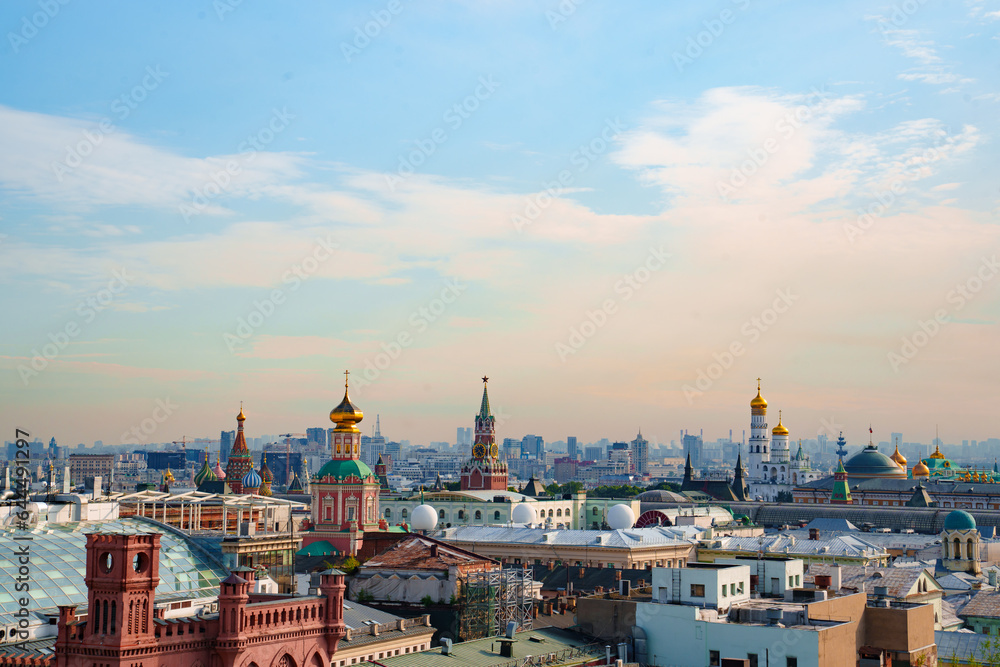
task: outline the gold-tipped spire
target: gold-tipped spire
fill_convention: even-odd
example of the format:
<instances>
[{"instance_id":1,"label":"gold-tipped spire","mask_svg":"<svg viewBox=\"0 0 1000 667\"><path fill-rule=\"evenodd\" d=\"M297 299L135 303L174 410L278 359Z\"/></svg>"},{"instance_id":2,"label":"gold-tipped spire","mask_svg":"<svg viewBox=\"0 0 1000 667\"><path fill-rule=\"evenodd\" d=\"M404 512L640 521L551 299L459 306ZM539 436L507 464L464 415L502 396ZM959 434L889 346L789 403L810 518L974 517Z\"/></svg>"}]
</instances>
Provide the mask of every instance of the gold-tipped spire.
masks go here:
<instances>
[{"instance_id":1,"label":"gold-tipped spire","mask_svg":"<svg viewBox=\"0 0 1000 667\"><path fill-rule=\"evenodd\" d=\"M246 420L246 417L244 413L243 406L243 402L241 401L240 411L237 417L237 421L241 422Z\"/></svg>"},{"instance_id":2,"label":"gold-tipped spire","mask_svg":"<svg viewBox=\"0 0 1000 667\"><path fill-rule=\"evenodd\" d=\"M787 436L789 433L788 429L782 424L781 415L782 411L779 409L779 424L772 429L772 435L782 435Z\"/></svg>"},{"instance_id":3,"label":"gold-tipped spire","mask_svg":"<svg viewBox=\"0 0 1000 667\"><path fill-rule=\"evenodd\" d=\"M766 409L767 405L767 401L762 397L761 392L761 378L757 378L758 389L756 397L751 400L750 405L751 408L757 408Z\"/></svg>"},{"instance_id":4,"label":"gold-tipped spire","mask_svg":"<svg viewBox=\"0 0 1000 667\"><path fill-rule=\"evenodd\" d=\"M350 371L345 369L345 392L344 397L340 404L330 411L330 420L338 425L336 430L354 432L358 431L356 424L363 420L363 412L350 401L348 393L349 388L348 381Z\"/></svg>"},{"instance_id":5,"label":"gold-tipped spire","mask_svg":"<svg viewBox=\"0 0 1000 667\"><path fill-rule=\"evenodd\" d=\"M905 457L900 453L897 444L894 453L890 457L899 467L905 471L907 467L907 461Z\"/></svg>"}]
</instances>

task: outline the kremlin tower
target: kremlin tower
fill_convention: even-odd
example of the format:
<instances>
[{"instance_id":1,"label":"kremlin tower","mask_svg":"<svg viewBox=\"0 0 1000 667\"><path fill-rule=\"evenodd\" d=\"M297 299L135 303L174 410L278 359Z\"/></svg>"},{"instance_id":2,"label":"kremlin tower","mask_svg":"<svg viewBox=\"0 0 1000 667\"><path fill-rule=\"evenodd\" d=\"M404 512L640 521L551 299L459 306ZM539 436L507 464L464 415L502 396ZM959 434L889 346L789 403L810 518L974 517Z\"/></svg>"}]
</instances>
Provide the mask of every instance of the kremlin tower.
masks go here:
<instances>
[{"instance_id":1,"label":"kremlin tower","mask_svg":"<svg viewBox=\"0 0 1000 667\"><path fill-rule=\"evenodd\" d=\"M303 535L303 546L324 540L343 553L355 554L363 541L364 532L379 530L379 510L378 499L380 487L378 477L360 458L360 446L361 432L356 425L363 420L363 412L349 400L347 376L350 372L345 372L345 393L342 402L330 412L330 419L336 425L329 433L332 459L323 466L313 479L311 485L311 529Z\"/></svg>"},{"instance_id":2,"label":"kremlin tower","mask_svg":"<svg viewBox=\"0 0 1000 667\"><path fill-rule=\"evenodd\" d=\"M253 469L252 460L246 442L244 434L244 423L246 419L242 404L237 418L238 424L238 431L228 458L225 474L226 485L231 493L238 494L244 493L243 486L243 480L247 473Z\"/></svg>"},{"instance_id":3,"label":"kremlin tower","mask_svg":"<svg viewBox=\"0 0 1000 667\"><path fill-rule=\"evenodd\" d=\"M479 413L475 416L475 438L472 450L472 457L463 467L461 473L461 490L507 490L507 464L498 458L498 448L495 437L495 419L491 414L486 384L489 378L483 376L484 389Z\"/></svg>"}]
</instances>

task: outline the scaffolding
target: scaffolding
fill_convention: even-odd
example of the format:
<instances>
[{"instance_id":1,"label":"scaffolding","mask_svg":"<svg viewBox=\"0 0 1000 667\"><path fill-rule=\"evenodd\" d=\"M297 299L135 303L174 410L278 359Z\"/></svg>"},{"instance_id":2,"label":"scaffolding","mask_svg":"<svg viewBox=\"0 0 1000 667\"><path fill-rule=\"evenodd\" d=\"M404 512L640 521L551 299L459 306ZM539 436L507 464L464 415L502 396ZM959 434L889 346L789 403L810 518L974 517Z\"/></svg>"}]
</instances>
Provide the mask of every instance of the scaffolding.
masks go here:
<instances>
[{"instance_id":1,"label":"scaffolding","mask_svg":"<svg viewBox=\"0 0 1000 667\"><path fill-rule=\"evenodd\" d=\"M533 583L531 570L524 568L496 569L470 573L465 583L464 602L460 633L463 640L502 635L510 622L515 622L520 630L532 629L533 609Z\"/></svg>"}]
</instances>

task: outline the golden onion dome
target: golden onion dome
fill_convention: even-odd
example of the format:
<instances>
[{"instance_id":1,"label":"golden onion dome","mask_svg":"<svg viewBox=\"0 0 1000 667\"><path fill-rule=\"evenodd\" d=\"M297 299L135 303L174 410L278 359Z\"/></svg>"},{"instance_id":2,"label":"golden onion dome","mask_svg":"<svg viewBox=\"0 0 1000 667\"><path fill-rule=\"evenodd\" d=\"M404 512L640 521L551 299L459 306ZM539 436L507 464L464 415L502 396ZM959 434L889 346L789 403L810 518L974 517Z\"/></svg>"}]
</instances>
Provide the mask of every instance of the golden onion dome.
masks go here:
<instances>
[{"instance_id":1,"label":"golden onion dome","mask_svg":"<svg viewBox=\"0 0 1000 667\"><path fill-rule=\"evenodd\" d=\"M899 452L897 444L894 453L890 457L895 463L905 470L907 466L907 461L903 455Z\"/></svg>"},{"instance_id":2,"label":"golden onion dome","mask_svg":"<svg viewBox=\"0 0 1000 667\"><path fill-rule=\"evenodd\" d=\"M351 429L355 427L357 423L363 420L363 412L350 401L348 394L348 387L347 376L349 372L345 371L345 392L344 397L340 404L330 411L330 420L338 425L338 427Z\"/></svg>"},{"instance_id":3,"label":"golden onion dome","mask_svg":"<svg viewBox=\"0 0 1000 667\"><path fill-rule=\"evenodd\" d=\"M929 458L934 459L945 459L944 455L940 452L939 447L940 446L936 446L935 453L931 454Z\"/></svg>"},{"instance_id":4,"label":"golden onion dome","mask_svg":"<svg viewBox=\"0 0 1000 667\"><path fill-rule=\"evenodd\" d=\"M244 413L242 401L241 400L241 405L239 414L237 416L237 421L241 422L246 420L246 417Z\"/></svg>"},{"instance_id":5,"label":"golden onion dome","mask_svg":"<svg viewBox=\"0 0 1000 667\"><path fill-rule=\"evenodd\" d=\"M789 435L788 429L783 425L780 410L779 412L779 424L772 429L772 435L777 436L785 436Z\"/></svg>"},{"instance_id":6,"label":"golden onion dome","mask_svg":"<svg viewBox=\"0 0 1000 667\"><path fill-rule=\"evenodd\" d=\"M912 474L914 478L921 477L929 477L930 473L929 469L923 461L920 461L913 467Z\"/></svg>"},{"instance_id":7,"label":"golden onion dome","mask_svg":"<svg viewBox=\"0 0 1000 667\"><path fill-rule=\"evenodd\" d=\"M760 380L758 377L758 391L756 396L751 400L750 405L751 408L761 408L766 409L767 405L767 401L762 397L760 387Z\"/></svg>"},{"instance_id":8,"label":"golden onion dome","mask_svg":"<svg viewBox=\"0 0 1000 667\"><path fill-rule=\"evenodd\" d=\"M168 466L168 469L163 479L167 482L171 482L175 481L175 478L172 473Z\"/></svg>"}]
</instances>

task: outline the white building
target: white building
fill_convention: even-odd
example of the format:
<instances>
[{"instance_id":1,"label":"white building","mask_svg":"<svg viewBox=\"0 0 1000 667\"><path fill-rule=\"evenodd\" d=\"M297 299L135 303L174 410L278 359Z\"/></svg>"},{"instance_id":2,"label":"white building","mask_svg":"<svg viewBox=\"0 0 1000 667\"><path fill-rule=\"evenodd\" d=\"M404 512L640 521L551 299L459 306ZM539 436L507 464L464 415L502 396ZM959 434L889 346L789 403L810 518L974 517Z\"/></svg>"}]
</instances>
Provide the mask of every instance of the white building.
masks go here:
<instances>
[{"instance_id":1,"label":"white building","mask_svg":"<svg viewBox=\"0 0 1000 667\"><path fill-rule=\"evenodd\" d=\"M669 603L698 606L723 612L728 611L731 605L748 601L750 597L750 568L746 565L711 563L691 563L688 567L676 568L654 568L652 578L652 592L653 600L665 604Z\"/></svg>"},{"instance_id":2,"label":"white building","mask_svg":"<svg viewBox=\"0 0 1000 667\"><path fill-rule=\"evenodd\" d=\"M751 437L748 443L748 478L747 482L750 498L756 500L775 501L780 493L787 492L791 503L790 494L794 486L820 479L823 475L818 471L812 469L809 459L804 453L800 441L796 454L792 457L789 442L789 430L783 423L779 413L779 423L771 430L769 438L766 416L768 404L761 394L759 379L757 396L750 401L751 413Z\"/></svg>"}]
</instances>

